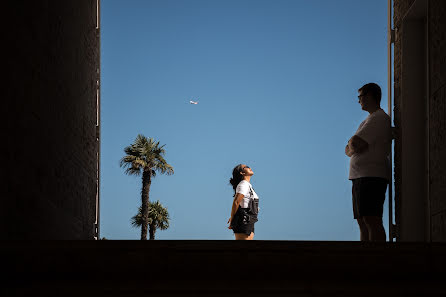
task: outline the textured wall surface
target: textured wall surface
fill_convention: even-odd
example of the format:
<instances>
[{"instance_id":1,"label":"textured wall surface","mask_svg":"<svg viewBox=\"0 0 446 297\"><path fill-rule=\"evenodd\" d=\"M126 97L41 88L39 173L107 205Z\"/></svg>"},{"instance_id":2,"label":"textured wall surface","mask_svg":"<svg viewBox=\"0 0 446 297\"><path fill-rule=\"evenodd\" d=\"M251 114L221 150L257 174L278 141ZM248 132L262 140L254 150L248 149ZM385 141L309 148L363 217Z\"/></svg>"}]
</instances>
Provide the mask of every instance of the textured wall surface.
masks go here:
<instances>
[{"instance_id":1,"label":"textured wall surface","mask_svg":"<svg viewBox=\"0 0 446 297\"><path fill-rule=\"evenodd\" d=\"M446 95L446 13L446 0L428 0L428 45L429 71L428 75L429 87L429 159L429 208L431 241L446 241ZM394 0L394 25L396 29L396 38L394 48L394 123L399 135L401 135L401 106L402 102L401 93L401 81L403 65L401 65L401 22L414 0ZM401 188L405 186L401 178L401 155L405 153L399 137L395 141L395 208L397 225L399 220L399 205L401 205Z\"/></svg>"},{"instance_id":2,"label":"textured wall surface","mask_svg":"<svg viewBox=\"0 0 446 297\"><path fill-rule=\"evenodd\" d=\"M429 91L429 145L430 149L429 154L429 172L430 170L429 182L431 219L432 227L432 240L437 241L446 241L446 1L442 0L429 0L429 7L428 39L429 45L429 74L430 78Z\"/></svg>"},{"instance_id":3,"label":"textured wall surface","mask_svg":"<svg viewBox=\"0 0 446 297\"><path fill-rule=\"evenodd\" d=\"M401 166L402 162L402 147L401 134L402 136L401 127L401 105L402 101L401 94L401 62L402 58L401 51L401 31L399 28L403 17L414 1L415 0L394 0L394 12L393 19L395 30L394 57L393 56L394 66L394 128L395 126L397 136L394 142L394 178L395 184L394 188L395 194L395 220L398 227L401 220L400 216L402 178L402 170Z\"/></svg>"},{"instance_id":4,"label":"textured wall surface","mask_svg":"<svg viewBox=\"0 0 446 297\"><path fill-rule=\"evenodd\" d=\"M93 239L94 233L98 142L96 138L97 110L96 90L99 62L99 41L96 31L96 0L83 1L10 1L3 10L8 16L8 31L3 38L8 53L5 59L10 82L7 88L7 139L5 156L7 173L4 180L6 193L2 198L0 233L3 239Z\"/></svg>"}]
</instances>

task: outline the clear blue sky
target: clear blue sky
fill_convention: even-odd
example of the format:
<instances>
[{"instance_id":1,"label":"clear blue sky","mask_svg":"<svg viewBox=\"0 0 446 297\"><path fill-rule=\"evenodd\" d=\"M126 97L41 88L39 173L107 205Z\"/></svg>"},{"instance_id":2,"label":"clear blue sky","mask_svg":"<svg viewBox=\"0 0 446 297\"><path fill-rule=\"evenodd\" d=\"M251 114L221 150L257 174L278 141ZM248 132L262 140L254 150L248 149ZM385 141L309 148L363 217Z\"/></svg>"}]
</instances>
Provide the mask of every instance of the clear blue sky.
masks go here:
<instances>
[{"instance_id":1,"label":"clear blue sky","mask_svg":"<svg viewBox=\"0 0 446 297\"><path fill-rule=\"evenodd\" d=\"M170 229L156 233L157 239L234 239L226 223L230 213L233 191L228 183L233 167L240 163L248 164L255 172L251 181L261 200L255 239L268 240L359 240L359 231L351 209L351 182L347 179L349 158L344 155L345 144L368 114L360 109L357 98L357 89L367 82L377 82L383 90L382 108L387 112L387 0L318 1L286 0L176 0L138 1L104 0L101 4L101 199L101 236L110 239L139 239L140 230L131 227L130 220L140 204L141 178L125 175L119 163L124 147L132 143L139 132L166 145L166 160L176 169L173 176L158 175L153 181L150 193L151 200L159 200L169 211L171 218ZM199 100L199 105L190 105L188 100ZM387 198L384 220L387 231Z\"/></svg>"}]
</instances>

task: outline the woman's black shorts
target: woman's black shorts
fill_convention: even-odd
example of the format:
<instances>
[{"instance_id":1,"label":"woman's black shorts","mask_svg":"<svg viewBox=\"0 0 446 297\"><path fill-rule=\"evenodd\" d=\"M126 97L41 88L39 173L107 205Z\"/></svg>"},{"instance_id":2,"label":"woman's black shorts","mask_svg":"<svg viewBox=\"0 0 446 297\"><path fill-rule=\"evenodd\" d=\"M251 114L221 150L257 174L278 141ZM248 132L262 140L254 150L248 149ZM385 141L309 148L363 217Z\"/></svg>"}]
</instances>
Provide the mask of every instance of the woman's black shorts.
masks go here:
<instances>
[{"instance_id":1,"label":"woman's black shorts","mask_svg":"<svg viewBox=\"0 0 446 297\"><path fill-rule=\"evenodd\" d=\"M234 233L242 233L248 235L255 232L254 231L254 225L257 220L257 218L251 214L249 212L249 208L243 208L239 207L233 218L231 222L232 229Z\"/></svg>"},{"instance_id":2,"label":"woman's black shorts","mask_svg":"<svg viewBox=\"0 0 446 297\"><path fill-rule=\"evenodd\" d=\"M375 216L382 217L383 213L383 207L385 199L385 195L387 188L388 181L384 178L374 177L361 177L363 178L352 179L352 192L353 210L354 218L357 219L364 216Z\"/></svg>"}]
</instances>

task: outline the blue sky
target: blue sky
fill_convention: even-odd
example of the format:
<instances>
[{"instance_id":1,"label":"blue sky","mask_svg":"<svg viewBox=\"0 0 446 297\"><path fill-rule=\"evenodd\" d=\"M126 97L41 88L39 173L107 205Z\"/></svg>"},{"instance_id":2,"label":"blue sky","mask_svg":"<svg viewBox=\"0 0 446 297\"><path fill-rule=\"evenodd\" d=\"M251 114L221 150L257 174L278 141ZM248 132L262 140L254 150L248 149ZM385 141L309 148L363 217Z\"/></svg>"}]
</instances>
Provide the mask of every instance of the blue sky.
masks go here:
<instances>
[{"instance_id":1,"label":"blue sky","mask_svg":"<svg viewBox=\"0 0 446 297\"><path fill-rule=\"evenodd\" d=\"M382 108L387 112L387 0L336 1L284 0L187 0L131 1L103 0L101 7L101 236L110 239L139 239L140 230L131 227L130 220L140 204L141 178L125 175L119 163L124 147L132 143L139 133L152 137L166 145L166 159L174 168L175 174L171 176L158 175L153 181L150 193L151 200L159 200L169 211L171 218L170 229L156 233L156 239L234 239L226 224L230 212L233 192L228 183L233 167L240 163L248 164L255 172L251 181L260 198L260 215L255 238L261 240L359 240L359 232L351 211L351 182L347 179L349 158L344 155L344 146L368 113L362 111L357 101L357 89L367 82L377 82L383 90ZM188 100L199 100L199 105L190 105ZM387 198L384 220L387 231Z\"/></svg>"}]
</instances>

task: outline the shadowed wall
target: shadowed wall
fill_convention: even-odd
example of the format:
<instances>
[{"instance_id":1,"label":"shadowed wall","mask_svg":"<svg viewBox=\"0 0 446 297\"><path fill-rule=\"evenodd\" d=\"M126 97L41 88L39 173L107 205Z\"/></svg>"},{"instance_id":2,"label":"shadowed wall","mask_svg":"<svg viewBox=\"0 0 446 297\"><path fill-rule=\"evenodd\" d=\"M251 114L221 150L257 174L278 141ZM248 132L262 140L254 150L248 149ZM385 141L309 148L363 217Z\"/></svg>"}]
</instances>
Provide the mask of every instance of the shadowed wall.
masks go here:
<instances>
[{"instance_id":1,"label":"shadowed wall","mask_svg":"<svg viewBox=\"0 0 446 297\"><path fill-rule=\"evenodd\" d=\"M395 215L398 228L398 241L446 241L446 50L446 1L438 0L394 0L394 21L395 33L394 58L394 102L395 125L397 132L395 143Z\"/></svg>"},{"instance_id":2,"label":"shadowed wall","mask_svg":"<svg viewBox=\"0 0 446 297\"><path fill-rule=\"evenodd\" d=\"M8 28L3 38L7 51L5 59L8 76L6 114L6 124L7 134L4 157L7 166L3 168L5 175L2 179L6 193L2 195L0 213L1 220L0 231L2 239L94 239L97 181L97 160L98 144L96 132L97 118L97 86L99 62L99 39L97 35L96 0L84 1L10 1L2 11L6 14L4 28Z\"/></svg>"}]
</instances>

